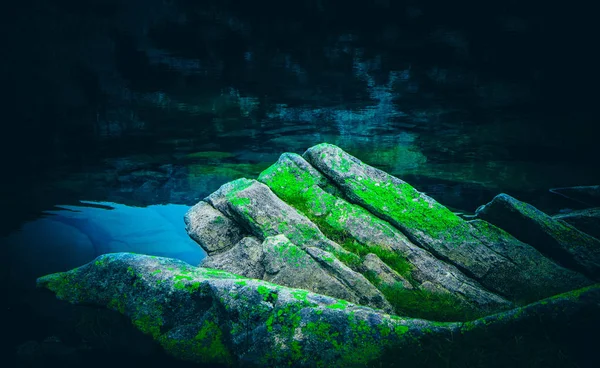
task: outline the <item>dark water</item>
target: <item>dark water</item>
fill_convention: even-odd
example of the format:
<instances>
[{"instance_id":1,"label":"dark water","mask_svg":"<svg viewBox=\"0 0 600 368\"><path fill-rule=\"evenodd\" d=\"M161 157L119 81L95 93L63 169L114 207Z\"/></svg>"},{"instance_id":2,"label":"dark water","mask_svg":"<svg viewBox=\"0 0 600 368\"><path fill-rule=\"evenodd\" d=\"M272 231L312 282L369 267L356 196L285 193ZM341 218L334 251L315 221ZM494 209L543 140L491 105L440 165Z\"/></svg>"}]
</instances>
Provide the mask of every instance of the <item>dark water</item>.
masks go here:
<instances>
[{"instance_id":1,"label":"dark water","mask_svg":"<svg viewBox=\"0 0 600 368\"><path fill-rule=\"evenodd\" d=\"M184 234L181 217L187 208L226 182L239 177L254 177L284 152L300 152L321 141L336 144L366 162L402 178L457 212L469 213L503 191L551 213L581 206L547 192L552 187L600 184L598 157L598 117L589 88L597 79L596 63L590 52L594 39L593 18L585 9L504 1L480 2L311 0L290 2L273 1L95 0L26 1L13 4L4 14L1 31L8 36L2 64L9 96L3 99L6 120L2 128L2 209L6 215L0 226L3 247L7 252L1 268L8 294L5 315L17 325L9 330L8 356L14 356L15 348L29 341L41 343L50 336L60 335L62 348L80 346L83 332L61 329L60 318L88 320L73 312L66 317L43 311L61 306L33 289L35 276L72 268L108 251L130 251L171 256L196 264L204 255ZM154 347L142 346L149 361L158 359ZM160 241L178 245L168 249L160 248ZM97 332L91 344L104 344Z\"/></svg>"}]
</instances>

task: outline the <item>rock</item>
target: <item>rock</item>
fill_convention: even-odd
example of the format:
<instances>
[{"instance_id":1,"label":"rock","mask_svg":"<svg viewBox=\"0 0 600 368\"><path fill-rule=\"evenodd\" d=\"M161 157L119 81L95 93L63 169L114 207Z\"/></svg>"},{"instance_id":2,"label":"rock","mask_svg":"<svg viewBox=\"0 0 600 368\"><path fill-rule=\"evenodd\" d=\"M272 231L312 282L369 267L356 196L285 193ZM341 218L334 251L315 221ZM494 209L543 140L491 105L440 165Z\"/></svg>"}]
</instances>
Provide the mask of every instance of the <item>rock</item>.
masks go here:
<instances>
[{"instance_id":1,"label":"rock","mask_svg":"<svg viewBox=\"0 0 600 368\"><path fill-rule=\"evenodd\" d=\"M215 208L234 219L253 234L263 240L267 237L282 234L299 247L313 246L327 250L342 250L340 246L323 235L317 226L302 214L279 198L265 185L254 180L239 179L223 185L204 200L210 203Z\"/></svg>"},{"instance_id":2,"label":"rock","mask_svg":"<svg viewBox=\"0 0 600 368\"><path fill-rule=\"evenodd\" d=\"M364 257L362 265L366 271L365 272L366 274L370 274L372 281L376 286L381 285L384 287L391 287L399 283L404 289L413 289L413 287L408 280L405 279L384 262L376 255L371 252Z\"/></svg>"},{"instance_id":3,"label":"rock","mask_svg":"<svg viewBox=\"0 0 600 368\"><path fill-rule=\"evenodd\" d=\"M595 207L600 206L600 185L593 186L580 186L570 187L556 188L550 189L550 192L557 194L575 201L586 205Z\"/></svg>"},{"instance_id":4,"label":"rock","mask_svg":"<svg viewBox=\"0 0 600 368\"><path fill-rule=\"evenodd\" d=\"M194 240L210 255L231 248L243 238L244 230L236 223L206 202L201 201L186 212L184 219L186 230L190 237Z\"/></svg>"},{"instance_id":5,"label":"rock","mask_svg":"<svg viewBox=\"0 0 600 368\"><path fill-rule=\"evenodd\" d=\"M303 289L361 304L384 309L389 312L393 311L391 307L377 289L365 280L356 281L357 277L353 271L342 265L338 265L349 272L338 278L339 274L329 272L326 268L321 267L316 259L322 260L318 257L313 258L315 252L326 252L313 247L306 247L306 252L291 242L283 234L272 237L268 237L263 243L263 249L265 256L264 262L266 274L261 279L281 285ZM326 262L331 263L337 261L330 253ZM362 286L366 285L365 289L361 289L358 285Z\"/></svg>"},{"instance_id":6,"label":"rock","mask_svg":"<svg viewBox=\"0 0 600 368\"><path fill-rule=\"evenodd\" d=\"M346 286L342 278L337 278L331 275L314 259L305 251L288 240L285 236L281 234L266 238L262 243L253 237L246 237L229 250L204 259L200 266L222 270L250 278L260 279L285 286L299 288L342 299L357 303L361 302L361 296L365 305L384 308L388 311L392 310L390 304L384 304L385 299L380 295L376 304L372 304L366 297L367 295L357 294L353 289L356 285ZM329 262L334 262L334 257L329 254ZM375 294L379 294L375 288L369 284L370 289L375 289ZM346 275L346 278L354 279L353 275Z\"/></svg>"},{"instance_id":7,"label":"rock","mask_svg":"<svg viewBox=\"0 0 600 368\"><path fill-rule=\"evenodd\" d=\"M578 210L553 216L553 219L565 221L579 230L588 234L600 240L600 206L599 207L593 208L582 210Z\"/></svg>"},{"instance_id":8,"label":"rock","mask_svg":"<svg viewBox=\"0 0 600 368\"><path fill-rule=\"evenodd\" d=\"M208 257L203 259L199 266L222 270L250 278L262 279L265 275L265 271L263 263L264 256L261 241L254 237L244 237L230 249Z\"/></svg>"},{"instance_id":9,"label":"rock","mask_svg":"<svg viewBox=\"0 0 600 368\"><path fill-rule=\"evenodd\" d=\"M265 185L254 180L240 179L226 184L205 199L215 207L230 216L256 236L263 239L280 234L284 235L295 245L306 251L330 272L334 272L336 277L347 286L367 305L391 310L390 306L378 290L374 287L359 273L352 270L331 255L329 251L333 252L338 255L352 255L323 234L318 227L302 214L279 198ZM334 262L329 261L333 257Z\"/></svg>"},{"instance_id":10,"label":"rock","mask_svg":"<svg viewBox=\"0 0 600 368\"><path fill-rule=\"evenodd\" d=\"M490 249L514 261L515 265L519 267L522 272L518 275L520 282L507 282L504 290L513 300L520 298L526 302L530 302L577 288L592 284L590 280L580 273L564 268L545 256L533 247L520 241L500 228L480 219L476 219L468 222L484 234L482 241L489 245ZM513 281L512 275L506 275L505 280Z\"/></svg>"},{"instance_id":11,"label":"rock","mask_svg":"<svg viewBox=\"0 0 600 368\"><path fill-rule=\"evenodd\" d=\"M338 279L358 296L360 304L382 309L387 312L391 313L393 309L382 293L361 274L354 271L340 261L331 253L315 247L306 247L307 253L319 263L321 267L334 277Z\"/></svg>"},{"instance_id":12,"label":"rock","mask_svg":"<svg viewBox=\"0 0 600 368\"><path fill-rule=\"evenodd\" d=\"M551 295L559 290L564 291L563 285L557 288L554 282L538 285L529 285L523 282L542 270L534 268L523 269L521 266L529 263L525 255L518 252L505 252L501 254L494 249L496 236L495 231L486 232L480 227L475 227L459 217L427 195L419 192L407 183L382 171L367 165L333 145L321 144L308 149L302 156L334 184L339 187L348 201L360 206L394 226L407 236L410 241L428 251L441 260L453 264L468 276L475 279L488 289L513 300L528 299L533 295ZM547 275L546 279L551 279L556 275L562 275L562 271L556 268L548 268L557 272ZM532 249L527 254L535 254ZM538 259L544 258L539 254Z\"/></svg>"},{"instance_id":13,"label":"rock","mask_svg":"<svg viewBox=\"0 0 600 368\"><path fill-rule=\"evenodd\" d=\"M406 356L395 352L419 352L425 342L437 346L445 341L474 341L479 347L496 346L494 336L512 335L519 325L530 326L549 317L554 329L561 327L565 330L585 312L595 317L600 314L600 284L543 300L533 304L465 323L443 323L391 316L382 312L329 297L253 279L249 279L222 271L193 267L179 260L126 253L114 253L98 257L95 261L70 271L48 275L38 279L37 286L53 291L59 299L72 303L107 307L129 317L136 328L153 337L169 354L180 359L200 363L252 366L355 367L376 364L384 352L399 360ZM496 363L503 358L493 354L486 363ZM415 357L415 363L426 358L426 352ZM524 351L536 351L523 344Z\"/></svg>"},{"instance_id":14,"label":"rock","mask_svg":"<svg viewBox=\"0 0 600 368\"><path fill-rule=\"evenodd\" d=\"M489 203L476 210L477 217L490 222L507 231L520 240L533 246L541 252L567 267L577 270L594 279L600 278L600 241L595 238L580 231L566 222L559 219L555 219L532 206L516 199L506 194L500 194Z\"/></svg>"},{"instance_id":15,"label":"rock","mask_svg":"<svg viewBox=\"0 0 600 368\"><path fill-rule=\"evenodd\" d=\"M284 153L278 161L259 176L259 180L267 185L282 199L293 206L307 216L332 239L336 240L346 249L361 253L374 252L391 264L400 277L410 280L415 288L427 282L427 290L435 290L462 300L458 302L469 304L474 308L488 311L507 307L511 304L502 298L487 291L475 281L466 276L455 267L436 258L432 254L410 242L404 234L387 222L375 216L365 209L342 198L341 193L336 193L336 188L318 171L300 156L296 154Z\"/></svg>"}]
</instances>

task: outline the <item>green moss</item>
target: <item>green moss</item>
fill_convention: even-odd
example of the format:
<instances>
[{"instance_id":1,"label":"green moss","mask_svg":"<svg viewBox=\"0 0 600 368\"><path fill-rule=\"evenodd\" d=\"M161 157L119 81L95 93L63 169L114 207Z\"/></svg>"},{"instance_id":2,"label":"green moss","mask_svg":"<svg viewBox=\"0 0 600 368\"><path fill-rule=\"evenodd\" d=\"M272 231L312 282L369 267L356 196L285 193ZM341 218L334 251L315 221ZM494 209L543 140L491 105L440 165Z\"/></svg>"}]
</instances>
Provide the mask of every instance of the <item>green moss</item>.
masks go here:
<instances>
[{"instance_id":1,"label":"green moss","mask_svg":"<svg viewBox=\"0 0 600 368\"><path fill-rule=\"evenodd\" d=\"M221 330L215 322L210 321L206 321L194 339L199 342L197 349L197 355L203 357L203 359L224 363L231 363L233 359L232 359L231 354L223 342L222 337L223 335Z\"/></svg>"},{"instance_id":2,"label":"green moss","mask_svg":"<svg viewBox=\"0 0 600 368\"><path fill-rule=\"evenodd\" d=\"M259 180L267 185L283 200L304 214L319 227L320 231L328 238L340 244L348 253L337 251L332 252L339 260L355 271L360 272L383 293L399 314L428 318L448 320L463 320L472 316L474 312L457 302L457 298L450 295L405 289L402 285L382 285L376 275L365 271L362 265L364 256L370 253L377 255L387 265L414 285L419 285L412 278L413 266L400 254L383 246L369 245L362 243L353 236L346 224L348 217L360 218L374 228L391 237L395 236L393 227L386 222L374 216L365 209L350 203L323 190L320 186L326 186L327 182L324 178L315 176L297 166L288 158L284 158L260 174ZM390 184L384 185L364 179L357 182L368 188L366 192L359 190L360 194L365 196L365 201L373 201L380 210L395 214L402 221L416 217L427 222L427 226L436 228L438 233L447 236L448 226L461 226L465 223L442 205L431 204L423 199L417 191L408 184L397 187ZM354 163L340 154L339 170L348 170ZM442 221L432 225L427 220L430 213L437 213ZM422 229L421 225L411 221L417 229Z\"/></svg>"},{"instance_id":3,"label":"green moss","mask_svg":"<svg viewBox=\"0 0 600 368\"><path fill-rule=\"evenodd\" d=\"M300 312L308 303L292 303L281 306L277 310L273 310L266 321L267 330L272 333L272 341L274 345L274 349L268 353L262 358L262 366L271 366L294 365L303 360L302 347L293 337L300 325L302 319ZM289 341L288 346L283 342ZM277 338L274 336L279 336L284 338Z\"/></svg>"},{"instance_id":4,"label":"green moss","mask_svg":"<svg viewBox=\"0 0 600 368\"><path fill-rule=\"evenodd\" d=\"M304 290L297 289L292 291L291 294L295 299L302 301L307 302L307 296L309 293L308 291Z\"/></svg>"},{"instance_id":5,"label":"green moss","mask_svg":"<svg viewBox=\"0 0 600 368\"><path fill-rule=\"evenodd\" d=\"M200 275L198 276L206 278L227 279L246 279L243 276L234 274L224 271L216 269L208 268L199 268L195 271Z\"/></svg>"},{"instance_id":6,"label":"green moss","mask_svg":"<svg viewBox=\"0 0 600 368\"><path fill-rule=\"evenodd\" d=\"M461 239L470 237L469 228L465 222L447 208L432 200L426 200L424 196L407 183L392 182L391 178L384 182L378 182L368 177L361 180L353 179L346 180L346 184L363 206L377 213L408 234L420 231L427 233L432 238L459 244Z\"/></svg>"},{"instance_id":7,"label":"green moss","mask_svg":"<svg viewBox=\"0 0 600 368\"><path fill-rule=\"evenodd\" d=\"M333 309L338 309L343 310L347 308L348 302L344 300L337 300L335 303L330 305L326 306L326 308Z\"/></svg>"},{"instance_id":8,"label":"green moss","mask_svg":"<svg viewBox=\"0 0 600 368\"><path fill-rule=\"evenodd\" d=\"M288 242L286 243L280 243L275 246L272 251L276 253L278 258L282 260L287 264L292 267L297 268L301 268L305 267L309 264L310 260L305 252L292 243Z\"/></svg>"},{"instance_id":9,"label":"green moss","mask_svg":"<svg viewBox=\"0 0 600 368\"><path fill-rule=\"evenodd\" d=\"M159 341L166 351L179 358L182 359L199 363L215 363L229 365L233 364L234 359L224 340L223 332L217 323L211 320L205 320L202 324L196 335L192 338L173 337L167 334L160 337Z\"/></svg>"},{"instance_id":10,"label":"green moss","mask_svg":"<svg viewBox=\"0 0 600 368\"><path fill-rule=\"evenodd\" d=\"M461 303L457 302L457 298L451 294L435 293L427 290L407 289L400 283L392 285L382 285L379 287L386 298L394 308L396 314L413 318L420 318L437 321L465 321L480 317L484 314L468 307Z\"/></svg>"},{"instance_id":11,"label":"green moss","mask_svg":"<svg viewBox=\"0 0 600 368\"><path fill-rule=\"evenodd\" d=\"M150 335L155 339L159 339L161 332L161 327L163 324L162 318L158 318L148 314L146 314L139 317L133 320L133 324L142 332Z\"/></svg>"},{"instance_id":12,"label":"green moss","mask_svg":"<svg viewBox=\"0 0 600 368\"><path fill-rule=\"evenodd\" d=\"M251 202L250 198L237 196L238 195L230 195L232 196L228 196L230 203L234 206L244 207L249 205L252 203Z\"/></svg>"},{"instance_id":13,"label":"green moss","mask_svg":"<svg viewBox=\"0 0 600 368\"><path fill-rule=\"evenodd\" d=\"M402 335L408 331L407 326L395 326L383 321L379 328L373 329L366 321L357 318L351 313L348 318L349 335L342 336L341 333L344 326L335 326L328 323L319 321L309 322L302 328L302 332L311 339L318 342L324 349L332 351L336 356L336 366L364 366L373 362L380 357L381 352L389 340L382 339L383 332L387 338L392 334Z\"/></svg>"},{"instance_id":14,"label":"green moss","mask_svg":"<svg viewBox=\"0 0 600 368\"><path fill-rule=\"evenodd\" d=\"M117 311L122 314L124 314L126 305L127 295L123 293L123 294L120 295L111 299L108 304L107 307L110 309Z\"/></svg>"},{"instance_id":15,"label":"green moss","mask_svg":"<svg viewBox=\"0 0 600 368\"><path fill-rule=\"evenodd\" d=\"M257 289L258 293L262 295L264 301L269 302L275 304L278 298L278 294L277 290L273 290L263 285L259 285Z\"/></svg>"},{"instance_id":16,"label":"green moss","mask_svg":"<svg viewBox=\"0 0 600 368\"><path fill-rule=\"evenodd\" d=\"M404 276L409 276L412 268L409 263L397 253L382 247L364 245L352 236L345 224L349 217L362 218L374 228L388 230L389 225L383 221L377 218L361 207L354 205L323 190L320 186L327 185L326 179L315 176L295 165L289 158L288 161L276 163L259 175L259 180L267 185L282 199L303 213L318 226L322 233L339 244L345 249L361 257L369 253L374 253L394 270ZM362 262L361 258L337 252L336 257L354 270L358 270Z\"/></svg>"}]
</instances>

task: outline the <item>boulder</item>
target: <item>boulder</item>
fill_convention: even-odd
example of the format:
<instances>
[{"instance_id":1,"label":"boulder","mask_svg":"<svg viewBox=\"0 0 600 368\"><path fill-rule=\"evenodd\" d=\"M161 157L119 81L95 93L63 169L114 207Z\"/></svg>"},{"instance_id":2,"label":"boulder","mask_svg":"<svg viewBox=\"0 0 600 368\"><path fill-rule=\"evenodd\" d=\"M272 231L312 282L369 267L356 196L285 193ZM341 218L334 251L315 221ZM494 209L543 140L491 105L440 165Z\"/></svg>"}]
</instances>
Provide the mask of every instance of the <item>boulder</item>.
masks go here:
<instances>
[{"instance_id":1,"label":"boulder","mask_svg":"<svg viewBox=\"0 0 600 368\"><path fill-rule=\"evenodd\" d=\"M458 344L459 351L477 343L478 351L495 352L498 347L498 336L509 336L508 342L515 340L514 334L521 326L536 327L532 331L541 330L536 323L552 323L559 335L586 316L600 316L600 284L556 296L525 306L465 323L443 323L388 315L377 310L299 289L294 289L217 270L193 267L179 260L127 253L114 253L101 256L89 263L73 270L44 276L37 280L38 287L49 289L60 299L74 304L106 307L127 316L136 328L149 335L174 357L191 362L233 366L358 367L370 366L387 357L393 357L394 362L411 360L413 365L425 361L430 353L423 346L437 346L440 354ZM536 352L535 341L530 338L519 344L519 349L527 352L522 358ZM485 360L474 360L485 365L502 363L503 355L491 354ZM548 331L542 331L539 340L547 344Z\"/></svg>"},{"instance_id":2,"label":"boulder","mask_svg":"<svg viewBox=\"0 0 600 368\"><path fill-rule=\"evenodd\" d=\"M341 254L349 253L322 234L318 227L302 214L276 196L266 185L253 180L239 179L224 185L204 200L200 205L205 213L205 208L217 208L220 214L225 214L230 217L236 228L244 228L263 242L261 252L263 256L256 256L252 259L244 256L253 244L246 242L225 253L219 253L216 261L207 260L202 264L217 266L221 269L239 272L248 277L254 277L264 269L264 274L257 277L267 280L275 280L285 286L298 287L336 297L345 299L391 312L392 307L379 290L360 274L339 261L328 250ZM214 227L210 222L194 223L198 209L192 208L186 216L191 238L205 239L215 232ZM296 261L301 261L301 267L290 267L289 254L297 255ZM273 253L274 241L278 244L276 248L280 250L286 248L286 252ZM272 238L281 235L285 238Z\"/></svg>"},{"instance_id":3,"label":"boulder","mask_svg":"<svg viewBox=\"0 0 600 368\"><path fill-rule=\"evenodd\" d=\"M427 290L434 290L456 298L460 302L476 309L492 310L506 307L511 304L502 298L487 291L476 281L466 276L454 266L437 259L429 252L415 245L400 231L389 223L377 217L359 205L353 204L344 199L341 193L317 170L297 154L284 153L276 163L260 174L259 180L269 186L279 197L300 211L316 224L331 238L339 242L343 248L362 254L373 252L388 262L399 276L411 282L417 290L424 282L427 286ZM372 271L365 267L363 259L363 274Z\"/></svg>"},{"instance_id":4,"label":"boulder","mask_svg":"<svg viewBox=\"0 0 600 368\"><path fill-rule=\"evenodd\" d=\"M341 190L348 201L360 206L389 223L406 235L411 242L428 251L441 260L453 265L488 289L513 300L531 300L532 295L550 295L574 287L567 281L558 285L554 282L566 275L568 280L575 280L575 288L590 283L590 281L572 274L563 268L556 266L543 269L522 266L532 263L527 258L533 255L540 261L545 258L533 249L529 249L525 252L498 252L496 230L484 231L483 227L476 227L459 217L427 195L419 192L407 183L378 169L369 166L335 146L328 144L320 144L307 150L303 156L310 164ZM554 281L548 283L529 284L525 281L545 271L552 271L543 278ZM522 244L523 249L530 247L526 244Z\"/></svg>"},{"instance_id":5,"label":"boulder","mask_svg":"<svg viewBox=\"0 0 600 368\"><path fill-rule=\"evenodd\" d=\"M341 250L340 246L323 235L317 226L302 214L276 196L267 186L256 181L242 178L225 184L205 199L209 203L215 208L234 219L251 233L263 240L267 237L282 234L286 236L289 240L302 247L307 246L312 246L328 250Z\"/></svg>"},{"instance_id":6,"label":"boulder","mask_svg":"<svg viewBox=\"0 0 600 368\"><path fill-rule=\"evenodd\" d=\"M506 194L500 194L487 204L477 209L476 213L478 218L488 221L505 230L520 240L533 246L544 254L567 267L574 269L594 279L600 279L600 240L580 231L566 222L548 215L529 204L520 201Z\"/></svg>"}]
</instances>

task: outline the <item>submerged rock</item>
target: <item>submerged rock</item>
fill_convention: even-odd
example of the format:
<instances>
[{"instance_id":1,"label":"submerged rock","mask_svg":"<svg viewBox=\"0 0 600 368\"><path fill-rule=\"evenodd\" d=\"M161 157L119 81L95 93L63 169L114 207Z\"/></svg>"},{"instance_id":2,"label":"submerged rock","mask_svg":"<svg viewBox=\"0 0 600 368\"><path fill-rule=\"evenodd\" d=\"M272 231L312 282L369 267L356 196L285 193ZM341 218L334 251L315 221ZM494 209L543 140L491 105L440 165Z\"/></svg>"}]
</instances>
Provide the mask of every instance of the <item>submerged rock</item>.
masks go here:
<instances>
[{"instance_id":1,"label":"submerged rock","mask_svg":"<svg viewBox=\"0 0 600 368\"><path fill-rule=\"evenodd\" d=\"M37 286L52 290L59 299L75 304L103 306L128 316L138 329L151 336L170 354L180 359L201 363L214 363L243 366L353 367L374 364L384 353L397 352L414 353L420 351L424 341L442 346L445 340L476 339L481 347L488 343L493 349L496 340L481 341L481 334L492 330L495 335L512 334L517 325L540 321L550 315L554 324L566 325L586 311L598 316L600 303L600 284L540 301L530 305L465 323L443 323L393 316L341 300L298 289L293 289L259 280L246 278L219 270L193 267L179 260L126 253L114 253L98 257L95 261L70 271L48 275L38 279ZM393 360L402 360L405 356L397 353ZM415 359L424 359L421 353Z\"/></svg>"},{"instance_id":2,"label":"submerged rock","mask_svg":"<svg viewBox=\"0 0 600 368\"><path fill-rule=\"evenodd\" d=\"M520 201L506 194L500 194L489 203L481 207L476 211L477 217L490 222L502 228L521 240L535 247L541 252L566 266L579 271L594 279L600 279L600 240L580 231L566 222L549 216L531 205Z\"/></svg>"},{"instance_id":3,"label":"submerged rock","mask_svg":"<svg viewBox=\"0 0 600 368\"><path fill-rule=\"evenodd\" d=\"M600 205L600 185L593 186L580 186L570 187L556 188L550 189L550 192L557 194L575 201L586 205L595 207Z\"/></svg>"}]
</instances>

